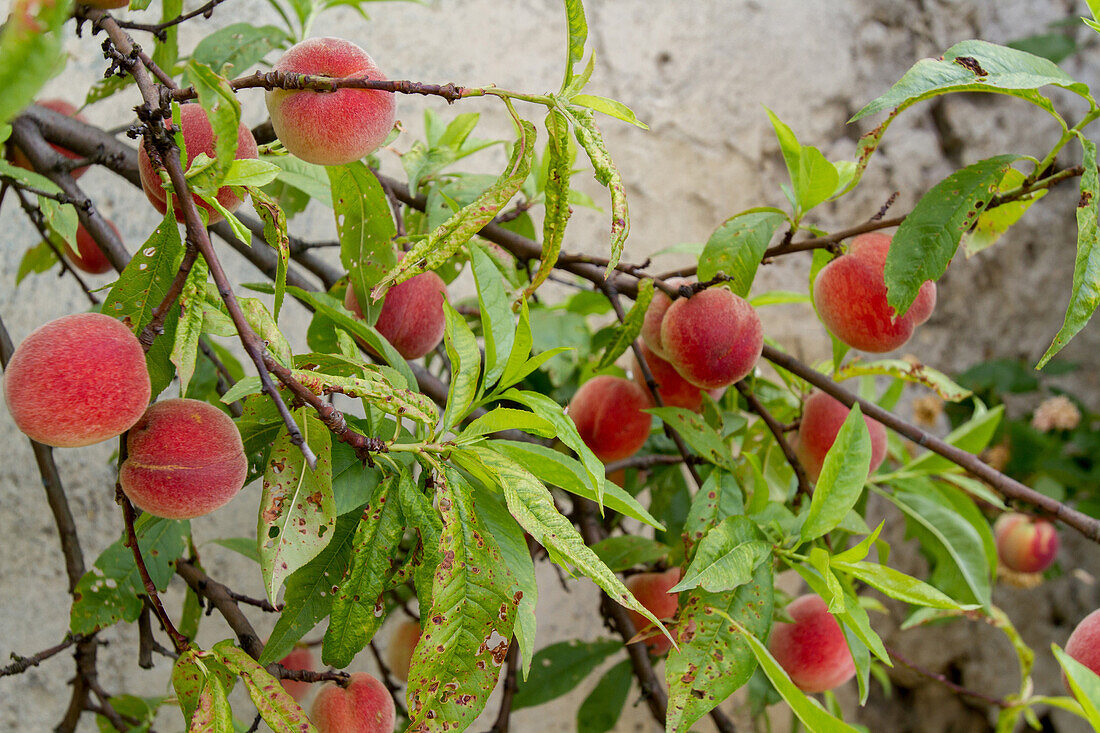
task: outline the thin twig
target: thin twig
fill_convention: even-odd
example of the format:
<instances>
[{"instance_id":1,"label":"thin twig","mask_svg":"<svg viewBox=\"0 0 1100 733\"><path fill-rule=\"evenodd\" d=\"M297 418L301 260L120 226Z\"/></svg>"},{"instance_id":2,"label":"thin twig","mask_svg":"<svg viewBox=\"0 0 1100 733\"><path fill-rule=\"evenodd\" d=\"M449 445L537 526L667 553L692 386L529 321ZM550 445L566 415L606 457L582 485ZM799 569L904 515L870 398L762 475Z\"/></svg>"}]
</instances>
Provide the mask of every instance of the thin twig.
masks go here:
<instances>
[{"instance_id":1,"label":"thin twig","mask_svg":"<svg viewBox=\"0 0 1100 733\"><path fill-rule=\"evenodd\" d=\"M83 278L70 263L51 238L42 212L40 208L30 203L23 191L17 185L13 189L21 207L38 232L41 238L54 253L61 265L63 273L69 274L77 283L92 305L98 305L100 301L91 290Z\"/></svg>"},{"instance_id":2,"label":"thin twig","mask_svg":"<svg viewBox=\"0 0 1100 733\"><path fill-rule=\"evenodd\" d=\"M394 702L395 707L399 714L406 719L410 718L404 702L401 686L392 678L391 671L381 655L373 639L367 644L379 670L380 676L383 684L389 692Z\"/></svg>"},{"instance_id":3,"label":"thin twig","mask_svg":"<svg viewBox=\"0 0 1100 733\"><path fill-rule=\"evenodd\" d=\"M68 634L62 642L28 657L19 656L13 652L10 656L14 660L12 664L0 668L0 677L8 676L22 673L31 667L37 666L42 662L65 650L74 644L85 639L84 635L76 635Z\"/></svg>"},{"instance_id":4,"label":"thin twig","mask_svg":"<svg viewBox=\"0 0 1100 733\"><path fill-rule=\"evenodd\" d=\"M750 410L759 416L772 434L795 474L798 487L795 503L796 509L802 496L809 496L813 493L805 470L790 444L785 437L783 428L763 405L750 388L744 379L734 384L736 388L746 401Z\"/></svg>"},{"instance_id":5,"label":"thin twig","mask_svg":"<svg viewBox=\"0 0 1100 733\"><path fill-rule=\"evenodd\" d=\"M891 657L922 676L940 683L947 687L957 694L980 700L990 705L1003 709L1013 707L1007 701L967 688L952 681L942 674L928 670L907 659L891 646L885 646L887 651Z\"/></svg>"}]
</instances>

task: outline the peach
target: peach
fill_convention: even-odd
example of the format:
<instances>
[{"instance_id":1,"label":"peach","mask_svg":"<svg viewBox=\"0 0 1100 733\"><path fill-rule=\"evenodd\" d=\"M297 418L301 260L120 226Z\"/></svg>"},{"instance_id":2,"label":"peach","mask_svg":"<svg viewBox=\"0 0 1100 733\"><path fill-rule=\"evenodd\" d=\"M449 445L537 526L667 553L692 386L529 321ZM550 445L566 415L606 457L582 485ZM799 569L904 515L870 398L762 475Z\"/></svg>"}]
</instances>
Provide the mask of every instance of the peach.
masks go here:
<instances>
[{"instance_id":1,"label":"peach","mask_svg":"<svg viewBox=\"0 0 1100 733\"><path fill-rule=\"evenodd\" d=\"M180 107L180 120L187 156L184 171L201 152L211 158L215 157L215 139L213 129L205 111L199 104L185 104ZM160 178L149 157L144 145L139 145L139 172L142 185L148 199L161 214L167 212L166 195ZM237 159L258 158L257 144L249 128L242 123L238 128ZM243 200L228 186L224 186L217 191L216 199L223 207L232 212L239 208ZM221 214L196 195L192 195L195 203L209 213L209 223L213 224L224 219ZM177 194L173 194L173 207L177 221L184 221Z\"/></svg>"},{"instance_id":2,"label":"peach","mask_svg":"<svg viewBox=\"0 0 1100 733\"><path fill-rule=\"evenodd\" d=\"M668 362L653 352L643 340L639 348L657 384L657 392L665 406L673 406L698 411L703 403L703 393L701 389L688 381ZM645 377L635 356L634 367L634 378L647 394L653 397L645 382Z\"/></svg>"},{"instance_id":3,"label":"peach","mask_svg":"<svg viewBox=\"0 0 1100 733\"><path fill-rule=\"evenodd\" d=\"M424 356L437 347L443 338L446 323L442 305L447 296L446 284L436 273L429 271L417 275L389 289L386 294L375 327L405 359L416 359ZM362 311L353 290L349 285L345 297L345 307L358 317L362 318Z\"/></svg>"},{"instance_id":4,"label":"peach","mask_svg":"<svg viewBox=\"0 0 1100 733\"><path fill-rule=\"evenodd\" d=\"M642 605L662 621L672 619L676 614L678 606L678 593L669 593L669 589L675 586L681 580L681 571L677 566L661 573L640 573L626 578L625 585ZM671 642L663 633L646 638L645 643L653 655L664 655L671 647ZM640 631L650 625L650 621L632 609L629 613L636 630Z\"/></svg>"},{"instance_id":5,"label":"peach","mask_svg":"<svg viewBox=\"0 0 1100 733\"><path fill-rule=\"evenodd\" d=\"M657 288L645 314L641 334L643 340L652 352L663 358L668 359L663 346L661 338L661 325L665 314L674 301L663 291ZM670 285L674 287L690 284L689 280L685 278L673 278L666 281Z\"/></svg>"},{"instance_id":6,"label":"peach","mask_svg":"<svg viewBox=\"0 0 1100 733\"><path fill-rule=\"evenodd\" d=\"M1059 536L1053 524L1047 520L1037 519L1019 513L1005 513L998 518L994 525L994 532L998 554L1002 564L1010 570L1022 573L1040 573L1047 569L1055 560L1060 544Z\"/></svg>"},{"instance_id":7,"label":"peach","mask_svg":"<svg viewBox=\"0 0 1100 733\"><path fill-rule=\"evenodd\" d=\"M47 99L34 102L39 106L44 107L82 122L86 122L85 118L77 112L77 108L65 100L59 99ZM33 170L33 166L23 153L17 148L13 148L12 155L12 164L27 170ZM81 155L55 144L51 144L52 148L61 155L73 160L80 159ZM86 172L88 167L84 166L72 170L71 174L74 179L78 178ZM96 7L109 7L104 5L96 5Z\"/></svg>"},{"instance_id":8,"label":"peach","mask_svg":"<svg viewBox=\"0 0 1100 733\"><path fill-rule=\"evenodd\" d=\"M396 104L392 92L347 88L330 91L272 89L266 93L266 102L275 134L289 152L301 159L318 165L341 165L361 159L383 144L394 125ZM343 39L327 37L307 39L291 47L271 69L277 72L307 74L331 78L364 77L373 80L386 80L372 59L361 47Z\"/></svg>"},{"instance_id":9,"label":"peach","mask_svg":"<svg viewBox=\"0 0 1100 733\"><path fill-rule=\"evenodd\" d=\"M280 665L289 670L296 670L315 671L314 655L308 646L299 644L295 646L291 652L281 660ZM282 679L281 683L286 692L299 702L307 695L312 683L301 681Z\"/></svg>"},{"instance_id":10,"label":"peach","mask_svg":"<svg viewBox=\"0 0 1100 733\"><path fill-rule=\"evenodd\" d=\"M85 313L61 317L43 325L31 333L14 352L4 373L4 395L16 426L33 440L55 447L74 447L94 444L119 435L139 421L147 406L152 392L142 346L132 332L119 321L99 313Z\"/></svg>"},{"instance_id":11,"label":"peach","mask_svg":"<svg viewBox=\"0 0 1100 733\"><path fill-rule=\"evenodd\" d=\"M153 404L130 430L127 440L128 456L121 467L119 479L122 489L135 505L153 515L173 519L189 519L207 514L229 502L243 486L248 466L240 434L231 418L213 405L195 399L168 399Z\"/></svg>"},{"instance_id":12,"label":"peach","mask_svg":"<svg viewBox=\"0 0 1100 733\"><path fill-rule=\"evenodd\" d=\"M391 636L386 651L386 663L392 675L403 682L407 683L413 652L421 636L421 627L418 621L411 619L406 619L399 624Z\"/></svg>"},{"instance_id":13,"label":"peach","mask_svg":"<svg viewBox=\"0 0 1100 733\"><path fill-rule=\"evenodd\" d=\"M831 333L844 343L858 350L877 353L892 351L904 345L911 337L916 327L930 318L936 302L936 284L930 280L923 283L916 298L907 312L897 319L888 303L884 272L886 260L892 238L886 234L874 232L858 236L852 242L847 253L833 260L820 271L814 283L813 298L819 316Z\"/></svg>"},{"instance_id":14,"label":"peach","mask_svg":"<svg viewBox=\"0 0 1100 733\"><path fill-rule=\"evenodd\" d=\"M112 265L91 235L82 224L78 224L76 238L77 252L73 251L70 245L66 243L64 249L65 255L75 267L85 272L93 274L103 274L112 269ZM111 221L106 222L118 236L118 229Z\"/></svg>"},{"instance_id":15,"label":"peach","mask_svg":"<svg viewBox=\"0 0 1100 733\"><path fill-rule=\"evenodd\" d=\"M583 441L601 461L607 463L629 457L638 451L648 438L653 417L641 411L652 406L647 393L634 382L623 378L602 374L593 378L583 384L570 401L568 411Z\"/></svg>"},{"instance_id":16,"label":"peach","mask_svg":"<svg viewBox=\"0 0 1100 733\"><path fill-rule=\"evenodd\" d=\"M365 673L351 674L347 688L331 683L325 685L315 698L309 718L320 733L392 733L396 720L395 706L391 695L377 678Z\"/></svg>"},{"instance_id":17,"label":"peach","mask_svg":"<svg viewBox=\"0 0 1100 733\"><path fill-rule=\"evenodd\" d=\"M726 288L714 287L687 298L677 299L668 309L661 323L661 344L665 351L664 356L687 381L707 390L728 386L751 373L761 354L763 343L762 327L758 315L749 303Z\"/></svg>"},{"instance_id":18,"label":"peach","mask_svg":"<svg viewBox=\"0 0 1100 733\"><path fill-rule=\"evenodd\" d=\"M825 459L850 411L839 401L824 392L814 391L804 402L802 417L794 447L795 453L809 477L816 481L819 476ZM872 455L868 476L881 465L886 456L887 438L885 427L879 422L864 416L870 436Z\"/></svg>"},{"instance_id":19,"label":"peach","mask_svg":"<svg viewBox=\"0 0 1100 733\"><path fill-rule=\"evenodd\" d=\"M838 622L828 611L826 602L817 595L809 594L795 599L786 608L794 623L778 622L773 625L768 645L771 654L784 669L798 688L807 693L817 693L833 689L854 676L855 666L843 632Z\"/></svg>"},{"instance_id":20,"label":"peach","mask_svg":"<svg viewBox=\"0 0 1100 733\"><path fill-rule=\"evenodd\" d=\"M1100 608L1087 616L1079 623L1070 636L1065 646L1065 652L1074 659L1095 673L1100 675Z\"/></svg>"}]
</instances>

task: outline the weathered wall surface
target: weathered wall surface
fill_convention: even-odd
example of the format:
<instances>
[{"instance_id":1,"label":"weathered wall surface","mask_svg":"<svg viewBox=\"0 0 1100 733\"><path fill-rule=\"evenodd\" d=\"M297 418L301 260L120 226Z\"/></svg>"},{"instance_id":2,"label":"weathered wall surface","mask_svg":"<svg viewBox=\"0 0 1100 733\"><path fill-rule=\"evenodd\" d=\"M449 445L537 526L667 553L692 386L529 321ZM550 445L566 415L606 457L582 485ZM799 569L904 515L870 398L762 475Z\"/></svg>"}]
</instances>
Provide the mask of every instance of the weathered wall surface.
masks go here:
<instances>
[{"instance_id":1,"label":"weathered wall surface","mask_svg":"<svg viewBox=\"0 0 1100 733\"><path fill-rule=\"evenodd\" d=\"M890 85L917 58L937 55L957 40L975 37L1001 42L1042 31L1045 25L1083 10L1068 0L700 0L667 4L646 0L589 0L589 22L598 63L591 90L627 101L652 128L648 133L609 120L602 125L611 150L624 174L633 214L627 258L636 261L677 242L702 242L723 219L749 206L783 204L778 185L786 175L762 105L773 109L805 142L820 146L831 158L851 157L860 128L844 126L851 114ZM1073 190L1052 193L997 247L968 261L958 258L942 282L938 311L906 349L947 370L993 356L1039 357L1061 322L1074 259ZM372 3L370 24L343 10L324 15L313 33L346 36L367 48L391 77L499 86L539 92L558 88L564 37L560 4L554 0L456 0L425 5ZM896 211L904 211L957 164L1004 152L1043 154L1055 127L1023 102L999 98L965 98L914 108L893 125L858 194L821 210L816 222L827 229L864 221L896 190ZM0 654L33 652L59 641L67 626L68 601L57 540L28 444L0 410L0 538ZM977 623L888 635L907 657L976 689L1006 695L1015 676L1002 638ZM22 252L36 237L10 200L0 216L0 311L16 342L48 319L85 307L83 297L70 280L33 276L17 289L11 286ZM998 590L997 597L1038 652L1037 683L1043 691L1058 692L1057 670L1046 649L1051 641L1063 643L1074 622L1100 603L1097 586L1067 576L1036 591ZM118 534L109 444L56 453L90 563ZM897 698L884 704L879 687L859 718L875 731L981 731L985 716L931 685L899 672ZM67 698L68 658L62 655L17 678L0 680L0 730L45 731L56 721ZM551 567L540 567L540 644L605 633L583 622L597 606L591 585L576 583L564 594ZM165 695L170 662L159 658L152 674L135 668L136 637L130 628L104 632L100 682L109 690ZM158 217L138 193L100 170L81 179L133 249L152 231ZM763 313L768 334L808 358L826 355L825 335L804 307L784 306ZM197 541L253 534L258 488L249 486L228 508L193 524ZM47 93L76 101L104 69L95 38L69 41L73 62ZM594 679L550 706L515 714L516 731L567 730ZM229 578L241 592L263 595L255 568L213 544L202 546L203 560L214 577ZM571 225L566 250L600 253L606 247L605 215L580 210ZM1100 328L1092 326L1065 353L1088 366L1075 376L1077 391L1095 398ZM793 257L761 269L758 288L804 289L809 260ZM459 107L486 113L480 136L506 137L511 124L492 100L473 100ZM1100 550L1067 534L1062 562L1100 573ZM264 2L232 0L219 8L211 25L267 16ZM136 98L125 94L88 110L87 117L106 126L118 125ZM333 225L324 212L313 211L293 223L306 238L330 237ZM439 101L404 98L399 105L406 128L417 131L424 106L450 113ZM1064 65L1084 81L1100 81L1100 58L1091 50ZM619 731L654 731L644 705L627 706ZM241 95L248 122L259 122L265 114L260 92ZM216 617L205 621L204 644L229 636ZM257 279L251 267L227 253L236 281ZM288 307L283 325L288 332L304 331L302 311ZM904 533L898 515L882 510L895 541ZM911 553L897 552L898 561L916 571L922 562ZM503 161L499 151L483 155L487 172ZM183 594L175 583L166 598L177 609ZM178 730L178 718L167 715L160 730ZM653 265L658 272L679 262L664 256ZM188 29L180 45L189 49L199 37ZM386 167L398 171L397 156L387 155ZM883 630L903 617L897 608ZM1060 96L1061 108L1081 112Z\"/></svg>"}]
</instances>

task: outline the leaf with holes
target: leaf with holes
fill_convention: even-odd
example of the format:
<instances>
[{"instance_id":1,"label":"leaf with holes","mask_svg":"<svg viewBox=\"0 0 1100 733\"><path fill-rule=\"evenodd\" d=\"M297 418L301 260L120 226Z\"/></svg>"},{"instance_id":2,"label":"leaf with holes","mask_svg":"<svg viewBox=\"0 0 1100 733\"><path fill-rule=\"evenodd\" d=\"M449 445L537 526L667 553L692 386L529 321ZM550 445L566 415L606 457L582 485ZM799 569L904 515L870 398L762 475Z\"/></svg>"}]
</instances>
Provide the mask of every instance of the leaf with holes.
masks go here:
<instances>
[{"instance_id":1,"label":"leaf with holes","mask_svg":"<svg viewBox=\"0 0 1100 733\"><path fill-rule=\"evenodd\" d=\"M350 285L368 324L375 323L383 303L371 299L371 290L397 265L398 259L392 241L397 233L387 196L373 172L359 161L342 166L327 168L331 186L334 213L340 241L341 262L349 274Z\"/></svg>"},{"instance_id":2,"label":"leaf with holes","mask_svg":"<svg viewBox=\"0 0 1100 733\"><path fill-rule=\"evenodd\" d=\"M223 641L214 645L212 651L229 670L239 675L244 682L250 697L262 718L270 727L274 733L316 733L316 729L293 697L287 692L279 681L241 649L235 646L232 641Z\"/></svg>"},{"instance_id":3,"label":"leaf with holes","mask_svg":"<svg viewBox=\"0 0 1100 733\"><path fill-rule=\"evenodd\" d=\"M768 209L747 211L728 219L710 236L699 259L697 276L700 281L707 281L722 273L731 278L730 284L733 292L742 297L747 297L761 260L774 234L787 218L782 211Z\"/></svg>"}]
</instances>

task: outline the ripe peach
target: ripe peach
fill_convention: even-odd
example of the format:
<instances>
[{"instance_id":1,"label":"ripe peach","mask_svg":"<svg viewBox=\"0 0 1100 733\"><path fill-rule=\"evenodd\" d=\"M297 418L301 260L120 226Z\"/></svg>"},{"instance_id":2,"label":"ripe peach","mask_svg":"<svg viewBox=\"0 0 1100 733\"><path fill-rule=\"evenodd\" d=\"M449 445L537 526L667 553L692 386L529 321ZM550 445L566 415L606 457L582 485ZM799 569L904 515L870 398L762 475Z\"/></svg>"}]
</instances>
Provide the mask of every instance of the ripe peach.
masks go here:
<instances>
[{"instance_id":1,"label":"ripe peach","mask_svg":"<svg viewBox=\"0 0 1100 733\"><path fill-rule=\"evenodd\" d=\"M570 401L568 411L583 441L601 461L607 463L629 457L638 451L648 439L652 419L649 414L641 411L652 406L646 392L634 382L623 378L603 374L593 378L583 384Z\"/></svg>"},{"instance_id":2,"label":"ripe peach","mask_svg":"<svg viewBox=\"0 0 1100 733\"><path fill-rule=\"evenodd\" d=\"M74 252L69 244L65 243L65 255L75 267L85 272L93 274L102 274L112 269L111 264L92 236L85 228L83 224L79 224L77 229L76 240L78 252ZM118 236L118 229L111 221L106 222Z\"/></svg>"},{"instance_id":3,"label":"ripe peach","mask_svg":"<svg viewBox=\"0 0 1100 733\"><path fill-rule=\"evenodd\" d=\"M643 340L640 346L642 354L657 384L657 392L665 406L674 406L696 411L700 409L703 401L703 393L701 389L688 381L668 362L653 352ZM634 378L647 394L653 396L646 385L644 375L636 358L634 362Z\"/></svg>"},{"instance_id":4,"label":"ripe peach","mask_svg":"<svg viewBox=\"0 0 1100 733\"><path fill-rule=\"evenodd\" d=\"M394 125L396 103L392 93L374 90L340 89L333 92L274 89L266 92L266 103L276 135L290 153L305 161L321 165L340 165L361 159L383 144ZM361 47L343 39L327 37L307 39L291 47L273 67L272 71L315 75L331 78L356 76L376 80L386 79L369 55Z\"/></svg>"},{"instance_id":5,"label":"ripe peach","mask_svg":"<svg viewBox=\"0 0 1100 733\"><path fill-rule=\"evenodd\" d=\"M1079 623L1070 636L1065 646L1065 652L1074 659L1100 676L1100 608L1087 616Z\"/></svg>"},{"instance_id":6,"label":"ripe peach","mask_svg":"<svg viewBox=\"0 0 1100 733\"><path fill-rule=\"evenodd\" d=\"M661 323L661 342L665 352L664 356L686 380L704 389L725 387L747 376L755 366L762 351L763 339L761 322L756 312L749 303L726 288L713 287L688 298L679 298L669 307Z\"/></svg>"},{"instance_id":7,"label":"ripe peach","mask_svg":"<svg viewBox=\"0 0 1100 733\"><path fill-rule=\"evenodd\" d=\"M817 693L833 689L854 676L855 666L840 625L828 611L826 602L817 595L809 594L796 599L787 606L787 612L794 623L778 622L773 625L768 645L771 654L784 669L798 688L807 693Z\"/></svg>"},{"instance_id":8,"label":"ripe peach","mask_svg":"<svg viewBox=\"0 0 1100 733\"><path fill-rule=\"evenodd\" d=\"M1004 566L1013 571L1023 573L1041 573L1053 563L1057 555L1060 543L1057 531L1051 522L1017 513L1005 513L998 518L994 525L994 533L999 557Z\"/></svg>"},{"instance_id":9,"label":"ripe peach","mask_svg":"<svg viewBox=\"0 0 1100 733\"><path fill-rule=\"evenodd\" d=\"M652 352L667 360L667 356L661 340L661 324L668 309L672 304L672 300L664 291L656 289L644 317L641 333L643 340ZM676 287L689 284L689 280L685 278L673 278L666 281L669 285Z\"/></svg>"},{"instance_id":10,"label":"ripe peach","mask_svg":"<svg viewBox=\"0 0 1100 733\"><path fill-rule=\"evenodd\" d=\"M74 447L94 444L119 435L137 422L147 407L151 392L143 348L134 335L123 323L103 314L85 313L61 317L35 329L16 349L4 373L4 395L15 423L20 430L38 442L57 447Z\"/></svg>"},{"instance_id":11,"label":"ripe peach","mask_svg":"<svg viewBox=\"0 0 1100 733\"><path fill-rule=\"evenodd\" d=\"M153 515L173 519L187 519L207 514L229 502L243 486L248 466L241 438L236 426L226 414L212 405L195 399L169 399L154 403L131 429L127 440L128 456L121 468L119 479L123 490L135 505Z\"/></svg>"},{"instance_id":12,"label":"ripe peach","mask_svg":"<svg viewBox=\"0 0 1100 733\"><path fill-rule=\"evenodd\" d=\"M435 272L427 271L389 289L385 296L375 327L405 359L416 359L424 356L437 347L443 338L446 323L442 305L447 296L446 284ZM345 295L345 307L358 317L362 318L362 310L355 295L353 288L349 286Z\"/></svg>"},{"instance_id":13,"label":"ripe peach","mask_svg":"<svg viewBox=\"0 0 1100 733\"><path fill-rule=\"evenodd\" d=\"M681 580L681 569L675 566L661 573L640 573L626 578L625 585L642 605L659 619L663 621L674 618L678 607L678 593L668 593L669 589L675 586ZM672 642L665 636L660 634L646 638L645 643L653 655L661 655L669 651ZM649 620L632 609L629 613L636 630L640 631L650 625Z\"/></svg>"},{"instance_id":14,"label":"ripe peach","mask_svg":"<svg viewBox=\"0 0 1100 733\"><path fill-rule=\"evenodd\" d=\"M412 619L406 619L401 622L394 631L386 648L386 663L394 677L407 683L413 652L421 636L421 628L419 622Z\"/></svg>"},{"instance_id":15,"label":"ripe peach","mask_svg":"<svg viewBox=\"0 0 1100 733\"><path fill-rule=\"evenodd\" d=\"M211 158L215 157L215 139L213 129L204 109L199 104L185 104L180 107L180 120L187 156L184 171L199 153L204 153ZM148 155L144 145L139 145L139 171L142 185L147 197L157 210L163 214L166 210L166 194L161 184L161 180ZM242 123L238 128L237 159L258 158L258 152L255 140L249 128ZM228 186L224 186L217 191L216 200L229 211L234 211L242 204L242 199ZM197 196L193 195L194 202L209 213L209 223L213 224L223 219L222 215ZM173 193L173 207L177 221L184 221L177 194Z\"/></svg>"},{"instance_id":16,"label":"ripe peach","mask_svg":"<svg viewBox=\"0 0 1100 733\"><path fill-rule=\"evenodd\" d=\"M85 118L77 112L77 108L65 100L59 99L47 99L45 100L37 100L35 104L76 119L82 122L86 122ZM23 153L17 148L13 148L12 155L12 164L27 170L33 170L33 166ZM81 155L55 144L51 144L52 148L61 155L73 160L80 159ZM71 174L74 179L78 178L86 172L88 167L85 166L71 170ZM96 5L96 7L108 7L103 5Z\"/></svg>"},{"instance_id":17,"label":"ripe peach","mask_svg":"<svg viewBox=\"0 0 1100 733\"><path fill-rule=\"evenodd\" d=\"M816 309L827 328L841 341L858 350L879 353L895 350L907 342L916 328L930 317L936 302L936 285L931 280L923 283L916 298L907 312L899 318L894 318L894 310L888 305L884 271L891 240L890 235L874 232L858 236L852 242L847 253L833 260L821 270L815 281L813 296Z\"/></svg>"},{"instance_id":18,"label":"ripe peach","mask_svg":"<svg viewBox=\"0 0 1100 733\"><path fill-rule=\"evenodd\" d=\"M345 689L334 683L326 684L315 698L309 717L320 733L392 733L395 723L396 713L393 699L382 683L368 673L351 674L349 685Z\"/></svg>"},{"instance_id":19,"label":"ripe peach","mask_svg":"<svg viewBox=\"0 0 1100 733\"><path fill-rule=\"evenodd\" d=\"M840 402L824 392L814 391L804 402L803 413L794 447L795 453L811 479L818 480L825 459L850 411ZM886 455L887 439L885 427L877 421L863 416L870 435L872 454L868 476L881 465Z\"/></svg>"},{"instance_id":20,"label":"ripe peach","mask_svg":"<svg viewBox=\"0 0 1100 733\"><path fill-rule=\"evenodd\" d=\"M298 670L315 671L315 657L310 648L304 645L296 645L290 653L281 660L280 664L288 670ZM307 682L284 679L280 681L283 687L295 700L300 702L308 693L311 687L311 683Z\"/></svg>"}]
</instances>

